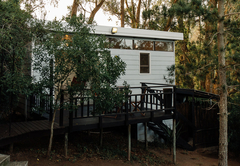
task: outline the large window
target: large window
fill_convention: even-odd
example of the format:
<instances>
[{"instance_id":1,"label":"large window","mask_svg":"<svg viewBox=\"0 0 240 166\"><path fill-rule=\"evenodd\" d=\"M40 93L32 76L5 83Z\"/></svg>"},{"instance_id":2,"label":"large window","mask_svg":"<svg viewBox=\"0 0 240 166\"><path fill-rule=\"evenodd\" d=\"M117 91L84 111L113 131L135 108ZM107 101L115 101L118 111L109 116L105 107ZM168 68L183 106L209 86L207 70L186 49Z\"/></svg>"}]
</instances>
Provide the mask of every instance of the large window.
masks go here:
<instances>
[{"instance_id":1,"label":"large window","mask_svg":"<svg viewBox=\"0 0 240 166\"><path fill-rule=\"evenodd\" d=\"M153 49L154 47L154 42L153 41L139 40L134 40L134 49L141 50L155 50Z\"/></svg>"},{"instance_id":2,"label":"large window","mask_svg":"<svg viewBox=\"0 0 240 166\"><path fill-rule=\"evenodd\" d=\"M132 48L133 44L132 46L132 41L131 39L121 38L109 38L110 46L110 48L121 49L134 49Z\"/></svg>"},{"instance_id":3,"label":"large window","mask_svg":"<svg viewBox=\"0 0 240 166\"><path fill-rule=\"evenodd\" d=\"M149 53L140 53L140 73L150 73L150 60Z\"/></svg>"},{"instance_id":4,"label":"large window","mask_svg":"<svg viewBox=\"0 0 240 166\"><path fill-rule=\"evenodd\" d=\"M173 52L173 42L169 42L155 41L155 50L158 51L164 51Z\"/></svg>"},{"instance_id":5,"label":"large window","mask_svg":"<svg viewBox=\"0 0 240 166\"><path fill-rule=\"evenodd\" d=\"M173 47L174 42L172 41L166 41L154 40L150 40L134 38L115 37L110 36L112 37L107 37L107 41L108 41L110 45L106 45L106 48L121 49L126 49L143 50L160 51L173 52L174 50L174 45Z\"/></svg>"}]
</instances>

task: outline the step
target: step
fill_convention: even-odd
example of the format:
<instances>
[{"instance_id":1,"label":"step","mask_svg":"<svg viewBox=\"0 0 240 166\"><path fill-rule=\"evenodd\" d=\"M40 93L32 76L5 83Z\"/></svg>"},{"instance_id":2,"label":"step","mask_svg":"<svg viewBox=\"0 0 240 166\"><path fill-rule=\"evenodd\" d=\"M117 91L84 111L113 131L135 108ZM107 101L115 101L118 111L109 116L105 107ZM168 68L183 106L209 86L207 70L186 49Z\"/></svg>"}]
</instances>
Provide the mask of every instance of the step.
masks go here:
<instances>
[{"instance_id":1,"label":"step","mask_svg":"<svg viewBox=\"0 0 240 166\"><path fill-rule=\"evenodd\" d=\"M14 161L16 162L11 162L6 165L7 166L28 166L28 161Z\"/></svg>"},{"instance_id":2,"label":"step","mask_svg":"<svg viewBox=\"0 0 240 166\"><path fill-rule=\"evenodd\" d=\"M0 154L0 166L6 166L10 161L10 155L6 155Z\"/></svg>"}]
</instances>

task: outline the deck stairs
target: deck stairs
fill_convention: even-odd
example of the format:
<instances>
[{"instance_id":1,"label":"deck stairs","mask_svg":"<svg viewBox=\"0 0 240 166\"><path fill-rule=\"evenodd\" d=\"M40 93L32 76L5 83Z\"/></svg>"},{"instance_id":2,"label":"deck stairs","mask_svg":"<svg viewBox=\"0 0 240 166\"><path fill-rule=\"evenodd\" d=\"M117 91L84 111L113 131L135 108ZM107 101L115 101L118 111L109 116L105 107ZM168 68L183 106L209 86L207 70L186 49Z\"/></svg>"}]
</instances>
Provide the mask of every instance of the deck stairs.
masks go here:
<instances>
[{"instance_id":1,"label":"deck stairs","mask_svg":"<svg viewBox=\"0 0 240 166\"><path fill-rule=\"evenodd\" d=\"M162 122L157 124L153 122L149 122L148 125L149 129L153 130L157 135L158 133L159 138L162 138L165 142L169 142L172 138L171 133L172 132L170 128L163 123ZM177 146L187 150L192 151L195 149L184 140L184 139L177 135Z\"/></svg>"},{"instance_id":2,"label":"deck stairs","mask_svg":"<svg viewBox=\"0 0 240 166\"><path fill-rule=\"evenodd\" d=\"M28 166L28 161L18 161L10 162L10 155L8 155L0 154L0 166Z\"/></svg>"}]
</instances>

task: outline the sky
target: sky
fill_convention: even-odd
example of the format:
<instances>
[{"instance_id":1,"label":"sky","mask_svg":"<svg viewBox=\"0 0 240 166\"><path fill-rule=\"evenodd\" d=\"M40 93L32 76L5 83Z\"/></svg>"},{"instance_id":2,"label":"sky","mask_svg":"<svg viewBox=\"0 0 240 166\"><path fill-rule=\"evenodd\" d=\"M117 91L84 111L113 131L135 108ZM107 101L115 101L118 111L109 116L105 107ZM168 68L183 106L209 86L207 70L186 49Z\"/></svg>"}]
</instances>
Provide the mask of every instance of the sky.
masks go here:
<instances>
[{"instance_id":1,"label":"sky","mask_svg":"<svg viewBox=\"0 0 240 166\"><path fill-rule=\"evenodd\" d=\"M62 18L62 16L66 16L66 15L68 12L67 6L71 6L73 2L73 0L59 0L57 8L52 5L46 5L45 7L47 14L45 17L46 20L53 20L56 16L57 20L58 20ZM105 15L102 10L101 8L96 14L94 20L96 21L97 25L115 26L120 26L120 21L115 16L111 16L111 21L109 21L109 16ZM37 18L42 19L43 19L43 15L41 15L39 11L36 11ZM78 13L79 15L79 12Z\"/></svg>"}]
</instances>

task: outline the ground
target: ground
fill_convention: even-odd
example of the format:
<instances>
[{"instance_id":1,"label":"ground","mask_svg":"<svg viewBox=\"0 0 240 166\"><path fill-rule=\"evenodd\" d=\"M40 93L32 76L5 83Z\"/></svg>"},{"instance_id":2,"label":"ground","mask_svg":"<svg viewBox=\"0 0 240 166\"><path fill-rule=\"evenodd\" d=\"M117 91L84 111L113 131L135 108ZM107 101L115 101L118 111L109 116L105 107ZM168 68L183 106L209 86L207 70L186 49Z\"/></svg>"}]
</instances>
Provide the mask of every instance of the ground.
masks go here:
<instances>
[{"instance_id":1,"label":"ground","mask_svg":"<svg viewBox=\"0 0 240 166\"><path fill-rule=\"evenodd\" d=\"M112 131L105 132L103 138L103 147L99 146L99 132L76 132L69 135L69 153L67 158L64 157L64 136L56 136L53 141L53 146L51 156L47 158L46 154L48 145L48 137L38 138L33 139L31 138L25 141L14 144L13 152L10 153L8 147L1 148L0 153L9 154L11 155L11 161L29 161L29 166L43 166L47 165L56 166L91 166L95 165L102 166L121 166L119 165L133 166L152 165L173 166L171 152L170 154L170 149L156 141L149 144L149 150L145 150L144 144L132 139L132 155L131 161L127 161L127 135L119 129L118 132ZM217 151L217 147L209 147L207 148L199 148L194 151L188 151L178 148L177 151L177 166L217 166L218 159L217 158L218 153ZM229 161L229 166L240 166L240 160L230 154Z\"/></svg>"}]
</instances>

